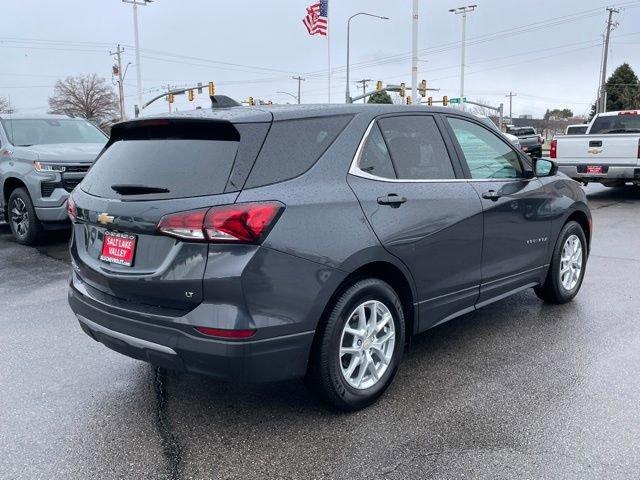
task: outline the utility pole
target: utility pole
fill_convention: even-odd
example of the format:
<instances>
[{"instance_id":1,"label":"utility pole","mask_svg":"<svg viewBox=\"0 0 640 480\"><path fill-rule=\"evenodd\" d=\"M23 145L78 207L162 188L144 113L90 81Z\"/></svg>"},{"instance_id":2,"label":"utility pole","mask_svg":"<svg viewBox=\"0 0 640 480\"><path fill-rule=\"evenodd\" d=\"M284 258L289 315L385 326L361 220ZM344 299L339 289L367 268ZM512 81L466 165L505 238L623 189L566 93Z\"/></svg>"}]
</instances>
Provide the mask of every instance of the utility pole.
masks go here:
<instances>
[{"instance_id":1,"label":"utility pole","mask_svg":"<svg viewBox=\"0 0 640 480\"><path fill-rule=\"evenodd\" d=\"M121 121L125 119L124 91L123 86L123 72L122 68L121 55L124 51L118 43L116 52L111 52L110 50L110 55L116 57L117 69L119 100L120 117Z\"/></svg>"},{"instance_id":2,"label":"utility pole","mask_svg":"<svg viewBox=\"0 0 640 480\"><path fill-rule=\"evenodd\" d=\"M297 76L292 77L292 79L297 80L298 84L298 88L297 103L300 104L301 102L301 82L307 80L299 75Z\"/></svg>"},{"instance_id":3,"label":"utility pole","mask_svg":"<svg viewBox=\"0 0 640 480\"><path fill-rule=\"evenodd\" d=\"M412 11L412 66L411 70L412 88L412 98L417 99L418 97L418 90L417 92L418 84L418 44L419 22L419 0L413 0Z\"/></svg>"},{"instance_id":4,"label":"utility pole","mask_svg":"<svg viewBox=\"0 0 640 480\"><path fill-rule=\"evenodd\" d=\"M373 80L371 79L363 79L355 82L361 84L361 86L363 94L364 96L366 93L366 89L368 82L370 82ZM363 102L366 103L366 101L367 100L363 99Z\"/></svg>"},{"instance_id":5,"label":"utility pole","mask_svg":"<svg viewBox=\"0 0 640 480\"><path fill-rule=\"evenodd\" d=\"M448 11L457 15L460 14L462 15L462 30L461 53L461 63L460 86L460 104L462 109L464 110L464 81L465 67L466 45L466 23L467 13L473 12L476 9L477 5L468 5L470 6L455 8L457 9L451 9Z\"/></svg>"},{"instance_id":6,"label":"utility pole","mask_svg":"<svg viewBox=\"0 0 640 480\"><path fill-rule=\"evenodd\" d=\"M512 100L514 96L517 96L517 94L511 92L507 95L505 95L505 97L509 97L509 119L511 120L513 119L512 108Z\"/></svg>"},{"instance_id":7,"label":"utility pole","mask_svg":"<svg viewBox=\"0 0 640 480\"><path fill-rule=\"evenodd\" d=\"M619 10L611 7L607 7L608 14L608 18L605 37L601 76L599 96L599 108L597 109L597 113L606 112L606 82L607 66L610 36L612 28L618 24L613 22L613 14L619 13Z\"/></svg>"},{"instance_id":8,"label":"utility pole","mask_svg":"<svg viewBox=\"0 0 640 480\"><path fill-rule=\"evenodd\" d=\"M142 84L141 67L139 41L137 9L138 6L145 6L154 0L121 0L125 3L131 4L133 7L134 39L135 46L136 68L137 84L138 112L142 110Z\"/></svg>"}]
</instances>

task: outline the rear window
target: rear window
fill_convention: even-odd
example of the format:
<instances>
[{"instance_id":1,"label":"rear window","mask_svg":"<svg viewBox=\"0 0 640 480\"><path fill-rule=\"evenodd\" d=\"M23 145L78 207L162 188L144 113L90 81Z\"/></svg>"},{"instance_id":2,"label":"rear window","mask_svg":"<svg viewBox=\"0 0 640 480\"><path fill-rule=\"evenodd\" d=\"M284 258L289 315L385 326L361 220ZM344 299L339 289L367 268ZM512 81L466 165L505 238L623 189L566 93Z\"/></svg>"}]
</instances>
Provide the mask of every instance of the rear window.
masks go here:
<instances>
[{"instance_id":1,"label":"rear window","mask_svg":"<svg viewBox=\"0 0 640 480\"><path fill-rule=\"evenodd\" d=\"M576 126L571 126L567 127L567 134L575 135L580 134L585 134L587 130L588 126L589 125L580 125Z\"/></svg>"},{"instance_id":2,"label":"rear window","mask_svg":"<svg viewBox=\"0 0 640 480\"><path fill-rule=\"evenodd\" d=\"M260 153L246 183L245 188L252 188L284 181L294 178L304 173L312 167L333 142L353 117L349 115L322 117L278 121L273 123Z\"/></svg>"},{"instance_id":3,"label":"rear window","mask_svg":"<svg viewBox=\"0 0 640 480\"><path fill-rule=\"evenodd\" d=\"M223 192L233 166L239 142L233 141L167 139L154 139L152 140L121 140L115 142L101 155L82 182L82 190L94 196L110 198L121 198L140 197L157 199L164 198L182 198L217 194ZM128 194L123 186L130 186Z\"/></svg>"},{"instance_id":4,"label":"rear window","mask_svg":"<svg viewBox=\"0 0 640 480\"><path fill-rule=\"evenodd\" d=\"M596 118L589 132L591 134L622 133L640 133L640 115L634 114L623 114L621 115L614 115L600 116Z\"/></svg>"}]
</instances>

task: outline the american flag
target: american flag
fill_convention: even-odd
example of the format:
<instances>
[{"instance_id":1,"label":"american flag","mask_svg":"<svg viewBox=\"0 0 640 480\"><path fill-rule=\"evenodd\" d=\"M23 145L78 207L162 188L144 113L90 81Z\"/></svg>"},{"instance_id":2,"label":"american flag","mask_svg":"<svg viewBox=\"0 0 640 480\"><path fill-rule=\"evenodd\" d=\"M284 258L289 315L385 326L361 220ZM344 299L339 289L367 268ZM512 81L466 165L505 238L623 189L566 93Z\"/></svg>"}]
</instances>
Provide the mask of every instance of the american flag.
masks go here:
<instances>
[{"instance_id":1,"label":"american flag","mask_svg":"<svg viewBox=\"0 0 640 480\"><path fill-rule=\"evenodd\" d=\"M303 18L303 23L307 29L309 34L312 35L318 34L323 36L327 36L328 14L328 0L320 0L319 2L308 7L307 8L307 15Z\"/></svg>"}]
</instances>

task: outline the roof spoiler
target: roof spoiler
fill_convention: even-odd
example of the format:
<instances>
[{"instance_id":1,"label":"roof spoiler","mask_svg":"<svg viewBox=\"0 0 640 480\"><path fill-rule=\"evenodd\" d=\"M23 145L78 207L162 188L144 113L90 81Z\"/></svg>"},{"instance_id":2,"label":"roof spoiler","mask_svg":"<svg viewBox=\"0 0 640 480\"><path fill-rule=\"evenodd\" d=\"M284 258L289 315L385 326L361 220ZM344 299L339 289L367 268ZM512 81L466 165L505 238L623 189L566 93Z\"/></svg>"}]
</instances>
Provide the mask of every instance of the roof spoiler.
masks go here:
<instances>
[{"instance_id":1,"label":"roof spoiler","mask_svg":"<svg viewBox=\"0 0 640 480\"><path fill-rule=\"evenodd\" d=\"M237 101L227 96L223 95L212 95L210 97L212 105L211 104L212 109L223 108L227 108L241 106Z\"/></svg>"}]
</instances>

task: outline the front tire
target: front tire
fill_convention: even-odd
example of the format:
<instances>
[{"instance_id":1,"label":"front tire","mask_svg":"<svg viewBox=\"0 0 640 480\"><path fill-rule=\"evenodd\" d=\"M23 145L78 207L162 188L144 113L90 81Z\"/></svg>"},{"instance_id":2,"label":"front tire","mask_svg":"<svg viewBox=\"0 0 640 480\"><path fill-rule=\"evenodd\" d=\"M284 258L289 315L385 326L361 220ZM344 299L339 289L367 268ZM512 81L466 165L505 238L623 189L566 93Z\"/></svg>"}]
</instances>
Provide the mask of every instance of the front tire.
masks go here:
<instances>
[{"instance_id":1,"label":"front tire","mask_svg":"<svg viewBox=\"0 0 640 480\"><path fill-rule=\"evenodd\" d=\"M346 289L330 308L326 321L319 330L311 360L307 383L328 402L340 410L351 411L361 409L373 403L388 387L395 376L403 354L405 337L405 321L400 299L391 286L379 279L370 278L358 281Z\"/></svg>"},{"instance_id":2,"label":"front tire","mask_svg":"<svg viewBox=\"0 0 640 480\"><path fill-rule=\"evenodd\" d=\"M25 188L17 188L10 194L8 202L8 221L14 237L18 243L25 245L34 245L40 239L42 232L42 226L36 215L34 207L28 192Z\"/></svg>"},{"instance_id":3,"label":"front tire","mask_svg":"<svg viewBox=\"0 0 640 480\"><path fill-rule=\"evenodd\" d=\"M548 303L563 304L572 300L577 294L583 282L588 254L588 248L585 234L579 223L570 220L561 231L554 249L546 280L544 284L534 289L537 296Z\"/></svg>"}]
</instances>

